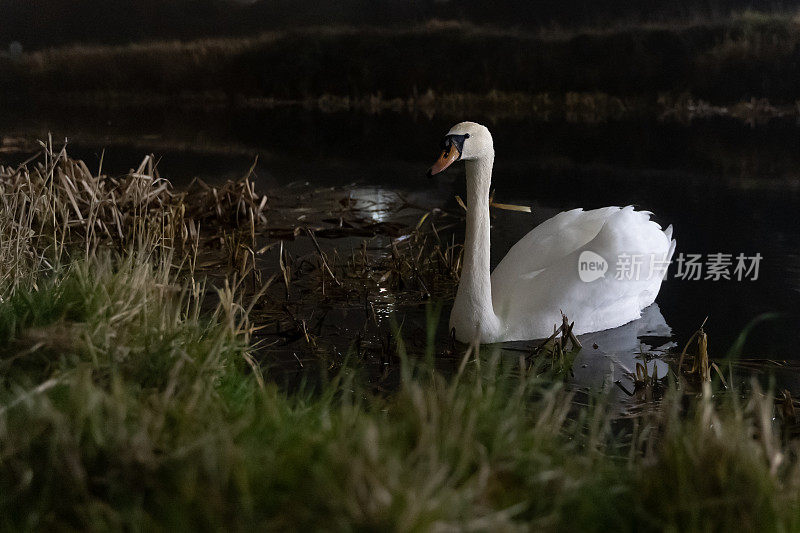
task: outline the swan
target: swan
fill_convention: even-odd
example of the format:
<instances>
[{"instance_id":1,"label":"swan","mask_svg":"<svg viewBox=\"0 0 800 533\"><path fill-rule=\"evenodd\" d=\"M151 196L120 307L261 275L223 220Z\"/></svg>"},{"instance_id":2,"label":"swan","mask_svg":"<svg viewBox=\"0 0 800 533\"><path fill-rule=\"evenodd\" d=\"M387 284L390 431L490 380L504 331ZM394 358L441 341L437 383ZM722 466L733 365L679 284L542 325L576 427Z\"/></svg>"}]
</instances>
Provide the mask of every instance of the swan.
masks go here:
<instances>
[{"instance_id":1,"label":"swan","mask_svg":"<svg viewBox=\"0 0 800 533\"><path fill-rule=\"evenodd\" d=\"M472 122L463 122L454 126L444 137L441 155L428 172L429 177L442 172L457 161L465 161L467 188L466 228L462 271L449 322L450 331L461 342L492 343L547 338L562 321L562 311L574 324L573 334L582 334L614 328L640 318L643 309L654 303L675 248L671 225L664 230L650 219L651 212L637 211L632 207L607 207L585 211L580 208L562 212L538 225L518 241L490 274L490 234L489 193L495 153L491 134L485 126Z\"/></svg>"}]
</instances>

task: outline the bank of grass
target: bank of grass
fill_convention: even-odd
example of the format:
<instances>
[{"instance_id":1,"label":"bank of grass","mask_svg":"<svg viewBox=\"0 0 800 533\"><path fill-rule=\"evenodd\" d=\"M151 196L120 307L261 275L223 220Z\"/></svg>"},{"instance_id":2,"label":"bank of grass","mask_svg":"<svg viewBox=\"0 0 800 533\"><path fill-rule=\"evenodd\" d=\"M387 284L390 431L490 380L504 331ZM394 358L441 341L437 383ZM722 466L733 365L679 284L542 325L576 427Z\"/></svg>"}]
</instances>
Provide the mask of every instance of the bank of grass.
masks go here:
<instances>
[{"instance_id":1,"label":"bank of grass","mask_svg":"<svg viewBox=\"0 0 800 533\"><path fill-rule=\"evenodd\" d=\"M676 391L669 394L653 416L616 427L602 405L575 410L566 391L539 368L499 361L488 353L468 362L461 376L447 381L422 369L409 373L400 389L388 397L372 397L353 375L344 371L316 392L286 394L268 380L262 388L244 360L246 345L225 314L199 317L186 293L159 288L166 280L148 264L100 259L72 266L32 290L20 290L2 305L4 373L0 395L0 505L3 529L187 529L320 529L391 528L402 530L453 528L489 529L527 525L542 529L623 530L676 528L682 530L791 530L797 527L799 473L793 445L783 445L773 425L771 400L756 393L737 405L732 398L715 407L709 395L693 401L687 414Z\"/></svg>"},{"instance_id":2,"label":"bank of grass","mask_svg":"<svg viewBox=\"0 0 800 533\"><path fill-rule=\"evenodd\" d=\"M727 18L666 24L625 25L606 28L525 33L456 23L433 23L404 29L315 28L273 32L250 38L148 43L111 47L73 47L32 52L17 62L0 57L0 98L34 102L57 98L65 104L130 104L175 102L230 105L271 105L301 103L328 109L354 108L374 111L411 108L426 111L448 111L455 105L470 104L470 110L499 106L518 115L567 114L591 104L611 118L624 111L629 115L662 109L664 103L693 99L721 106L764 99L793 113L800 96L800 75L795 58L800 45L798 22L791 14L744 13Z\"/></svg>"},{"instance_id":3,"label":"bank of grass","mask_svg":"<svg viewBox=\"0 0 800 533\"><path fill-rule=\"evenodd\" d=\"M73 226L51 237L45 219L23 216L38 199L24 195L0 214L0 222L32 237L40 258L20 282L3 284L0 319L0 526L6 530L210 529L581 530L797 530L800 526L800 470L795 441L781 431L770 396L757 390L714 398L708 385L700 397L686 396L671 385L664 398L636 420L615 420L600 395L582 408L544 360L501 360L494 350L465 351L457 374L446 379L397 347L403 378L398 391L376 396L348 366L314 388L288 393L259 373L249 340L248 299L236 290L234 280L220 284L216 306L202 305L206 290L186 266L166 224L133 225L121 238L85 231L69 209L70 200L56 180L75 163L51 154L42 166L44 183L41 213L62 213ZM3 195L22 194L33 177L16 169L2 169ZM146 168L125 178L152 192L161 186ZM0 247L5 260L13 247Z\"/></svg>"}]
</instances>

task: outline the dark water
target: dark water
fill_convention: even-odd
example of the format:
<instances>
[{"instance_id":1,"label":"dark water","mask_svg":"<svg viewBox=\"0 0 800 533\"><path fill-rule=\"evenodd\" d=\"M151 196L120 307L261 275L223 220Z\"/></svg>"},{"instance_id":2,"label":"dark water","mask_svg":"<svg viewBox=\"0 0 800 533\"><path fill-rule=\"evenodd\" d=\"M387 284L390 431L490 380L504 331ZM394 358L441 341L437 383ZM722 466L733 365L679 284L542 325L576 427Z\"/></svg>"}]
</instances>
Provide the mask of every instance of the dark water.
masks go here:
<instances>
[{"instance_id":1,"label":"dark water","mask_svg":"<svg viewBox=\"0 0 800 533\"><path fill-rule=\"evenodd\" d=\"M484 123L493 131L496 153L494 180L497 201L533 205L533 215L497 211L493 226L492 254L495 264L510 246L535 225L566 208L632 204L655 213L657 222L674 225L679 253L763 255L757 281L665 281L657 302L675 341L684 342L706 317L712 357L724 355L741 331L762 313L779 313L779 317L755 326L745 346L746 356L797 360L796 348L800 339L800 224L800 125L779 120L753 127L734 120L697 121L691 124L639 123L586 124L548 123L525 119L497 122L490 117L462 117ZM257 180L266 188L280 187L291 182L308 182L316 186L358 183L379 191L399 191L424 207L455 206L454 194L464 195L463 167L430 182L423 173L435 157L439 139L457 119L406 115L325 114L296 108L257 111L201 110L78 110L68 113L58 109L8 110L0 115L0 136L5 136L5 153L0 152L0 161L13 162L23 159L29 149L23 142L53 132L55 140L70 136L70 154L96 166L104 149L104 169L119 173L137 165L145 152L160 155L159 171L180 185L197 176L212 181L242 175L258 154ZM617 341L635 346L648 331L603 333L607 347Z\"/></svg>"}]
</instances>

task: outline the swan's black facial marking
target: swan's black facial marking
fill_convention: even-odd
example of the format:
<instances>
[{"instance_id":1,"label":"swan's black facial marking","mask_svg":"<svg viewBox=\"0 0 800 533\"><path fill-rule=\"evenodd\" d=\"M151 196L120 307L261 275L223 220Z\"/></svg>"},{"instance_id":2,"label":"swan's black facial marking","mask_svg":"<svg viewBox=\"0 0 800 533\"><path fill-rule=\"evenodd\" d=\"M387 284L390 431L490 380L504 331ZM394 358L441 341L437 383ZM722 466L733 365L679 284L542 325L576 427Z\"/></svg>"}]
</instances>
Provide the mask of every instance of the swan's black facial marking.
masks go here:
<instances>
[{"instance_id":1,"label":"swan's black facial marking","mask_svg":"<svg viewBox=\"0 0 800 533\"><path fill-rule=\"evenodd\" d=\"M469 134L459 135L452 134L444 136L441 145L442 152L439 158L427 172L427 177L429 178L446 170L451 164L460 159L463 152L464 141L469 138Z\"/></svg>"},{"instance_id":2,"label":"swan's black facial marking","mask_svg":"<svg viewBox=\"0 0 800 533\"><path fill-rule=\"evenodd\" d=\"M457 149L460 157L463 152L463 146L466 139L471 136L468 134L459 135L457 134L449 134L444 137L441 144L442 151L449 151L450 147L453 146Z\"/></svg>"}]
</instances>

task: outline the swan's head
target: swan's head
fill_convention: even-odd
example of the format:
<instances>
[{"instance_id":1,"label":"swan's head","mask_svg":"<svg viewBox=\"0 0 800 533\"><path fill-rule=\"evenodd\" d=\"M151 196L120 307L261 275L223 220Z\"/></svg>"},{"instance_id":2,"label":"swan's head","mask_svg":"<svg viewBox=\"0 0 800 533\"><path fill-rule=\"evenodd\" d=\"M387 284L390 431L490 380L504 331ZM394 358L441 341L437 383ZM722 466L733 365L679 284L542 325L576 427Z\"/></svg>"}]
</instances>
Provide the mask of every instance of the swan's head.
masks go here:
<instances>
[{"instance_id":1,"label":"swan's head","mask_svg":"<svg viewBox=\"0 0 800 533\"><path fill-rule=\"evenodd\" d=\"M462 122L452 127L442 141L442 152L438 159L428 171L429 176L441 173L455 162L461 160L475 160L494 155L492 136L485 126L472 122Z\"/></svg>"}]
</instances>

